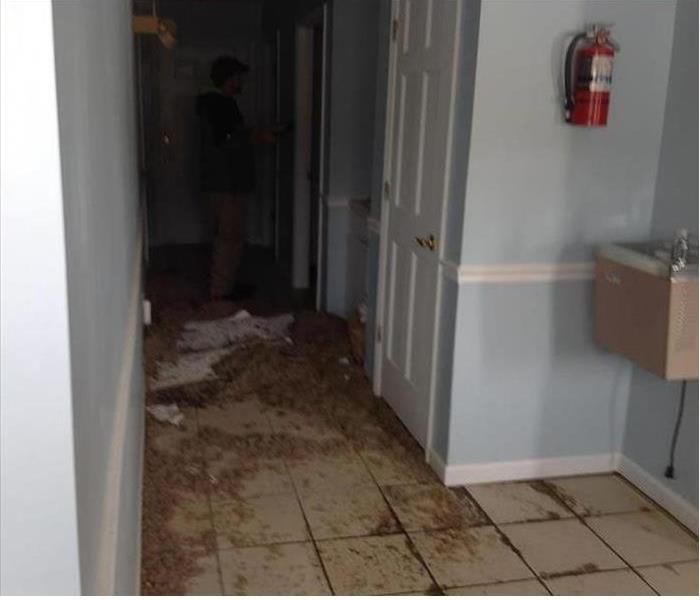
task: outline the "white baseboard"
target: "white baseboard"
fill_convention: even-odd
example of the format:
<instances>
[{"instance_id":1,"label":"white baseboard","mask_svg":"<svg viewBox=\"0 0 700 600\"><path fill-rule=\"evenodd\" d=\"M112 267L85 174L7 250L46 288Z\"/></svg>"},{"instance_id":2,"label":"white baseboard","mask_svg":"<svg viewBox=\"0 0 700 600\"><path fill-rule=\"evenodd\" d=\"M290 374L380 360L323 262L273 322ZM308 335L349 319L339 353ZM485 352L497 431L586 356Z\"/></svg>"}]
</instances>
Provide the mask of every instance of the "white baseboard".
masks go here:
<instances>
[{"instance_id":1,"label":"white baseboard","mask_svg":"<svg viewBox=\"0 0 700 600\"><path fill-rule=\"evenodd\" d=\"M435 450L431 449L426 451L426 461L433 470L438 476L441 481L445 484L445 473L446 465L442 459Z\"/></svg>"},{"instance_id":2,"label":"white baseboard","mask_svg":"<svg viewBox=\"0 0 700 600\"><path fill-rule=\"evenodd\" d=\"M510 461L453 465L445 465L441 458L432 451L428 459L429 463L444 483L449 486L496 482L514 481L531 479L611 472L615 470L616 462L616 455L612 453Z\"/></svg>"},{"instance_id":3,"label":"white baseboard","mask_svg":"<svg viewBox=\"0 0 700 600\"><path fill-rule=\"evenodd\" d=\"M623 455L618 455L617 471L692 531L698 534L698 508L683 498L657 478L630 459Z\"/></svg>"},{"instance_id":4,"label":"white baseboard","mask_svg":"<svg viewBox=\"0 0 700 600\"><path fill-rule=\"evenodd\" d=\"M139 505L137 523L137 530L136 551L134 554L134 572L136 576L133 583L134 587L133 591L131 595L137 596L141 595L142 547L143 513L142 509L143 497L143 489L145 462L145 410L143 410L141 417L141 434L139 437L138 451L139 461L137 466L138 480L138 490L137 494Z\"/></svg>"},{"instance_id":5,"label":"white baseboard","mask_svg":"<svg viewBox=\"0 0 700 600\"><path fill-rule=\"evenodd\" d=\"M142 241L139 237L135 254L130 288L130 311L127 318L126 333L122 353L121 368L114 400L115 408L114 422L109 449L108 462L106 466L106 487L103 493L103 497L97 565L92 593L99 595L113 595L115 591L117 564L117 543L119 532L122 527L136 527L137 524L119 524L124 454L128 432L128 413L133 402L132 393L133 374L140 366L141 357L136 355L136 339L143 322L141 306ZM136 573L140 575L140 566Z\"/></svg>"}]
</instances>

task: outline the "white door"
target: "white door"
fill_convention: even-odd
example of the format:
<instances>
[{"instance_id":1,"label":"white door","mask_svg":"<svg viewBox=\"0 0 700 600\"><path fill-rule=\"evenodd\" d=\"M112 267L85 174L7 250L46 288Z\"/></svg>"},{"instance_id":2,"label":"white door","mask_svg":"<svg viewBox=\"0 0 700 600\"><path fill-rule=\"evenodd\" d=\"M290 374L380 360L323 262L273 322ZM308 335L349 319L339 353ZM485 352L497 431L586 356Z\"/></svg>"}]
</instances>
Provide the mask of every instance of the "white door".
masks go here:
<instances>
[{"instance_id":1,"label":"white door","mask_svg":"<svg viewBox=\"0 0 700 600\"><path fill-rule=\"evenodd\" d=\"M393 29L393 67L390 72L388 144L385 166L385 191L383 257L386 272L380 293L384 303L381 378L382 394L418 441L425 447L428 436L432 387L438 286L443 220L447 191L447 180L452 122L457 32L461 2L457 0L398 0Z\"/></svg>"}]
</instances>

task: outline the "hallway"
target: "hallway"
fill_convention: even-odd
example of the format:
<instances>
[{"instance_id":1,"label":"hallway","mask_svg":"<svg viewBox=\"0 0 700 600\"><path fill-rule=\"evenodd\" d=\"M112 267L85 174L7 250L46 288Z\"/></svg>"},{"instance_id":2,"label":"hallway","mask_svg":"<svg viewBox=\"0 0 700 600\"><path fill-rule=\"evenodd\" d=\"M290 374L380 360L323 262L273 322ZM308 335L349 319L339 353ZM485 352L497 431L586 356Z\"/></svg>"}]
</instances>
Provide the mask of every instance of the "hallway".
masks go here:
<instances>
[{"instance_id":1,"label":"hallway","mask_svg":"<svg viewBox=\"0 0 700 600\"><path fill-rule=\"evenodd\" d=\"M689 0L107 0L7 0L0 8L0 595L277 594L698 594L698 167L698 2ZM237 278L211 290L210 244L224 251L213 279ZM573 117L579 98L596 116L586 124ZM607 342L627 322L627 349ZM603 271L612 248L620 251L619 269ZM675 357L693 357L683 374L669 368Z\"/></svg>"},{"instance_id":2,"label":"hallway","mask_svg":"<svg viewBox=\"0 0 700 600\"><path fill-rule=\"evenodd\" d=\"M299 313L292 331L293 342L252 342L241 345L214 367L218 380L149 393L148 402L176 402L186 417L180 428L148 418L144 498L142 591L147 594L364 594L558 594L618 592L630 594L697 593L697 541L617 475L608 475L448 489L441 484L423 460L423 453L383 401L375 399L360 367L349 363L350 350L342 321L312 313Z\"/></svg>"}]
</instances>

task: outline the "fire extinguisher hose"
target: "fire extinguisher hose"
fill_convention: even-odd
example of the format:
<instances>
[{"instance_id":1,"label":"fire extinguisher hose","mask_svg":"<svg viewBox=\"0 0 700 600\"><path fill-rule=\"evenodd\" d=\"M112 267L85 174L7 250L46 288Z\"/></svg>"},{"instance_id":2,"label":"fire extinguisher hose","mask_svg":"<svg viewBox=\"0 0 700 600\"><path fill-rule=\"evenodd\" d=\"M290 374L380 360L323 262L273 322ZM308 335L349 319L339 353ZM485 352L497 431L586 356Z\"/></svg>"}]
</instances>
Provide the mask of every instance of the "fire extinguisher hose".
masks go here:
<instances>
[{"instance_id":1,"label":"fire extinguisher hose","mask_svg":"<svg viewBox=\"0 0 700 600\"><path fill-rule=\"evenodd\" d=\"M587 33L578 33L572 39L567 49L565 60L564 78L565 96L565 108L567 115L567 120L569 119L570 113L574 106L572 81L573 63L575 56L575 51L579 42L587 37Z\"/></svg>"}]
</instances>

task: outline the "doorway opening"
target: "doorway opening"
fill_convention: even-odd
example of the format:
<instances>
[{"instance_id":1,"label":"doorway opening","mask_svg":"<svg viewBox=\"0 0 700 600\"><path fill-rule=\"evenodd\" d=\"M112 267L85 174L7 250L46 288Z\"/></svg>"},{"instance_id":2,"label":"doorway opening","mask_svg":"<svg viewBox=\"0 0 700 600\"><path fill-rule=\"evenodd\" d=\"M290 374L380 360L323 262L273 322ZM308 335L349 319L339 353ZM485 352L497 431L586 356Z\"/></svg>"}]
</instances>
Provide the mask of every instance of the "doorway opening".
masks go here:
<instances>
[{"instance_id":1,"label":"doorway opening","mask_svg":"<svg viewBox=\"0 0 700 600\"><path fill-rule=\"evenodd\" d=\"M316 310L322 310L324 279L323 274L325 222L323 200L326 175L325 146L328 131L327 116L327 8L325 4L309 12L296 26L295 39L296 62L295 77L295 121L298 125L295 136L294 255L294 279L296 287L310 287L315 290L314 299Z\"/></svg>"},{"instance_id":2,"label":"doorway opening","mask_svg":"<svg viewBox=\"0 0 700 600\"><path fill-rule=\"evenodd\" d=\"M255 313L320 307L317 285L319 257L323 250L318 223L321 172L318 163L321 129L323 22L311 21L302 26L310 32L309 64L302 65L311 85L300 90L286 63L290 48L280 27L265 27L264 18L269 5L286 3L235 1L223 3L162 0L155 5L159 17L177 25L177 44L167 47L155 36L138 36L136 50L140 127L141 183L144 201L147 260L146 294L155 316L169 307L198 307L212 300L234 302ZM219 57L230 57L241 63L240 84L228 104L237 108L251 142L244 154L233 149L223 158L207 147L210 123L201 110L202 101L226 95L211 80L212 66ZM240 191L240 214L235 237L243 237L240 258L227 256L227 262L239 262L235 272L227 274L224 287L212 288L217 272L216 255L221 252L221 220L233 218L212 205L212 195ZM211 163L230 159L231 181L211 183ZM240 188L241 170L236 163L249 161L253 184ZM148 14L155 9L151 0L135 1L135 14ZM299 100L309 105L309 120L297 122ZM304 171L303 191L295 178L295 169Z\"/></svg>"}]
</instances>

